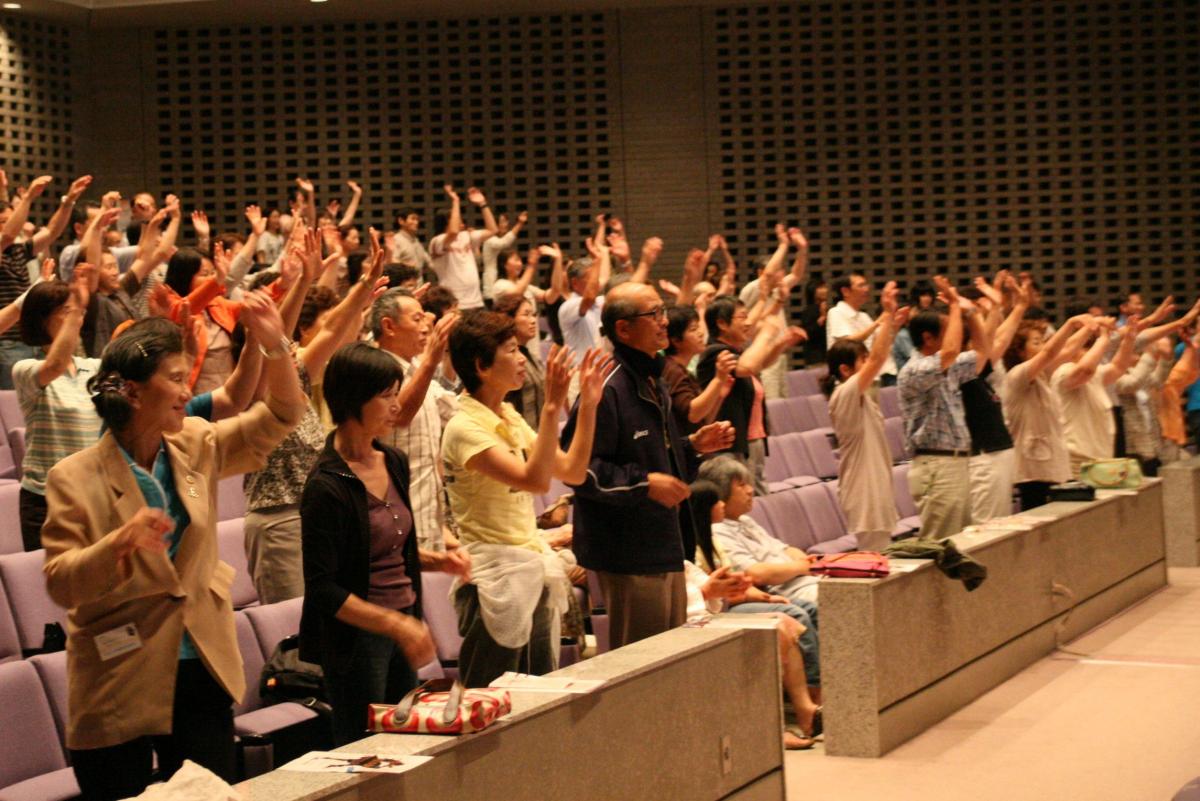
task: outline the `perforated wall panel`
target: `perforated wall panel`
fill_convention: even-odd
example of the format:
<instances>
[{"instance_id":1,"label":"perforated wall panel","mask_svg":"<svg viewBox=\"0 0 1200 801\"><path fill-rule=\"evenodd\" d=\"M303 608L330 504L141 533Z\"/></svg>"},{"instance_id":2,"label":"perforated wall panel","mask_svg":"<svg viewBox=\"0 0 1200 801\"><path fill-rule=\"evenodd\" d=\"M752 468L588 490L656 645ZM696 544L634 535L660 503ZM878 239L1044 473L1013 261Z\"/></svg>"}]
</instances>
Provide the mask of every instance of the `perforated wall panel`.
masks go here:
<instances>
[{"instance_id":1,"label":"perforated wall panel","mask_svg":"<svg viewBox=\"0 0 1200 801\"><path fill-rule=\"evenodd\" d=\"M72 62L71 31L68 27L44 21L0 13L0 165L7 171L11 191L41 174L53 175L57 180L34 208L33 222L44 223L57 205L57 199L74 177Z\"/></svg>"},{"instance_id":2,"label":"perforated wall panel","mask_svg":"<svg viewBox=\"0 0 1200 801\"><path fill-rule=\"evenodd\" d=\"M1156 298L1168 292L1195 298L1200 227L1200 6L1188 0L942 0L935 4L885 0L830 0L815 3L714 8L707 11L712 119L719 148L713 204L744 258L762 251L777 219L803 223L813 243L814 266L830 277L843 270L860 269L876 282L895 275L905 284L937 271L962 276L1004 267L1035 272L1050 300L1086 293L1108 303L1135 287Z\"/></svg>"},{"instance_id":3,"label":"perforated wall panel","mask_svg":"<svg viewBox=\"0 0 1200 801\"><path fill-rule=\"evenodd\" d=\"M437 20L155 31L147 40L144 73L154 119L152 168L160 186L207 210L223 226L245 226L238 216L244 202L280 203L298 174L314 179L322 202L336 192L345 198L344 180L355 179L365 185L363 220L391 228L391 211L410 204L429 216L446 202L442 184L452 181L462 194L470 183L486 189L495 210L534 210L529 229L533 241L581 242L594 211L611 205L619 139L609 117L616 102L609 88L609 20L603 14L563 14L513 18Z\"/></svg>"}]
</instances>

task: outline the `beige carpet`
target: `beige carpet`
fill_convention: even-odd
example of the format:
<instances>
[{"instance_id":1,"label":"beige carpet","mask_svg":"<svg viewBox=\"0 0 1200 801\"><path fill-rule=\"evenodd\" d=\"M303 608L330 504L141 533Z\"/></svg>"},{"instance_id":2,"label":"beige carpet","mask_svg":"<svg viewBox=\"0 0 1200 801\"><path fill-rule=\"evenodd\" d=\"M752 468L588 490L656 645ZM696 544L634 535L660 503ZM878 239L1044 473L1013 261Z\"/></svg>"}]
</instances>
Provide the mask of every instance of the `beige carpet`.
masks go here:
<instances>
[{"instance_id":1,"label":"beige carpet","mask_svg":"<svg viewBox=\"0 0 1200 801\"><path fill-rule=\"evenodd\" d=\"M1070 644L1070 649L1088 654L1090 659L1059 654L1037 663L916 738L877 760L825 756L819 744L812 752L790 752L786 758L788 798L797 801L877 799L881 801L934 801L965 799L985 801L1168 801L1183 784L1200 774L1200 568L1170 570L1170 586Z\"/></svg>"}]
</instances>

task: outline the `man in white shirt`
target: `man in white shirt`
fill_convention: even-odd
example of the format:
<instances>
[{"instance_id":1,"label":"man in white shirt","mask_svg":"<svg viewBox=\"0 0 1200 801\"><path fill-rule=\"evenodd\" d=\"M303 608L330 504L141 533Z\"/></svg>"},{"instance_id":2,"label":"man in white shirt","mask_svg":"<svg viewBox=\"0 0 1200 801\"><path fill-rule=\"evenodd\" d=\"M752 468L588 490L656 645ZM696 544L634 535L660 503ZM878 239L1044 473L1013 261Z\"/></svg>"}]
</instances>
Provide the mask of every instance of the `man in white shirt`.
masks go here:
<instances>
[{"instance_id":1,"label":"man in white shirt","mask_svg":"<svg viewBox=\"0 0 1200 801\"><path fill-rule=\"evenodd\" d=\"M490 301L494 299L493 287L498 277L498 259L500 254L512 248L513 244L528 218L527 213L523 211L518 214L516 224L510 227L508 215L503 213L498 216L496 236L484 242L482 246L482 260L483 266L482 285L483 295L486 300Z\"/></svg>"},{"instance_id":2,"label":"man in white shirt","mask_svg":"<svg viewBox=\"0 0 1200 801\"><path fill-rule=\"evenodd\" d=\"M837 277L832 285L832 292L841 299L827 314L827 342L830 346L838 339L846 338L863 343L869 350L872 345L877 324L862 308L871 297L870 287L864 276L857 272ZM889 354L880 374L880 383L884 386L892 386L896 384L897 371L893 357Z\"/></svg>"},{"instance_id":3,"label":"man in white shirt","mask_svg":"<svg viewBox=\"0 0 1200 801\"><path fill-rule=\"evenodd\" d=\"M751 310L761 297L765 274L782 272L784 260L790 245L796 245L797 253L790 271L781 278L777 284L782 300L775 315L778 330L785 331L789 328L788 300L791 290L802 283L806 271L808 248L807 239L798 228L787 229L782 223L775 227L778 243L776 250L770 257L763 257L760 261L757 277L745 285L739 295L739 299L747 310ZM763 385L767 399L787 398L786 375L789 368L789 360L786 355L762 370L759 378ZM764 282L769 285L769 279Z\"/></svg>"},{"instance_id":4,"label":"man in white shirt","mask_svg":"<svg viewBox=\"0 0 1200 801\"><path fill-rule=\"evenodd\" d=\"M475 255L480 246L495 234L497 229L496 222L484 195L478 188L472 187L468 190L468 200L481 209L485 230L467 229L463 223L459 196L454 191L452 186L446 185L445 190L451 201L451 207L443 222L443 213L438 213L434 226L443 232L431 240L429 249L433 269L442 285L456 296L461 309L481 308L484 304L479 273Z\"/></svg>"},{"instance_id":5,"label":"man in white shirt","mask_svg":"<svg viewBox=\"0 0 1200 801\"><path fill-rule=\"evenodd\" d=\"M418 238L418 234L422 221L421 215L411 208L402 208L395 213L397 230L393 239L392 258L394 262L417 268L423 280L425 271L432 268L432 261L429 254Z\"/></svg>"},{"instance_id":6,"label":"man in white shirt","mask_svg":"<svg viewBox=\"0 0 1200 801\"><path fill-rule=\"evenodd\" d=\"M571 264L567 274L570 294L559 308L558 314L564 345L572 349L577 361L589 348L596 347L600 342L601 316L605 298L599 294L602 284L607 282L610 272L607 247L600 259L581 259Z\"/></svg>"}]
</instances>

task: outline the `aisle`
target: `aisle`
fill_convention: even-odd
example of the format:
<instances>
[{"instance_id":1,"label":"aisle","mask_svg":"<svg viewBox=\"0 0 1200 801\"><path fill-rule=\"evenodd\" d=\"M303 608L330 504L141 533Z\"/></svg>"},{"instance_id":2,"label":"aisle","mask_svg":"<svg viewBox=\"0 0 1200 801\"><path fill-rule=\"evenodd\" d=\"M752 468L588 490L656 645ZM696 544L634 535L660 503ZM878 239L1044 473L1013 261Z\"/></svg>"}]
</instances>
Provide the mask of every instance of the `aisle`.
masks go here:
<instances>
[{"instance_id":1,"label":"aisle","mask_svg":"<svg viewBox=\"0 0 1200 801\"><path fill-rule=\"evenodd\" d=\"M966 799L980 801L1168 801L1176 790L1200 773L1200 568L1171 569L1167 588L1069 645L1088 658L1059 654L1035 664L928 731L877 760L827 757L819 745L813 752L789 752L786 762L788 797L800 801L944 801Z\"/></svg>"}]
</instances>

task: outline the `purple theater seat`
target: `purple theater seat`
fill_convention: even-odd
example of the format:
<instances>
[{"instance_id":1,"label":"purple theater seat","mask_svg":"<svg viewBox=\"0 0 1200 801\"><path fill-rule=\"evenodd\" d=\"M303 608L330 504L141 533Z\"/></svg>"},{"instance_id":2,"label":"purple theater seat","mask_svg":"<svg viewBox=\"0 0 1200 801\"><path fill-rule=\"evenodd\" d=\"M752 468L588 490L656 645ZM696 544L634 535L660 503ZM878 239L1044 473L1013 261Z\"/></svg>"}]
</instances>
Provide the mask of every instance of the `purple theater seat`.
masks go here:
<instances>
[{"instance_id":1,"label":"purple theater seat","mask_svg":"<svg viewBox=\"0 0 1200 801\"><path fill-rule=\"evenodd\" d=\"M54 652L56 653L35 655L28 660L36 669L50 704L61 746L65 749L65 737L68 720L68 692L66 651Z\"/></svg>"},{"instance_id":2,"label":"purple theater seat","mask_svg":"<svg viewBox=\"0 0 1200 801\"><path fill-rule=\"evenodd\" d=\"M6 433L16 428L24 428L26 425L24 416L16 390L0 390L0 423Z\"/></svg>"},{"instance_id":3,"label":"purple theater seat","mask_svg":"<svg viewBox=\"0 0 1200 801\"><path fill-rule=\"evenodd\" d=\"M773 494L765 496L754 496L749 516L763 528L774 536L779 536L774 533L776 526L775 515L777 510L781 505L780 496L787 493Z\"/></svg>"},{"instance_id":4,"label":"purple theater seat","mask_svg":"<svg viewBox=\"0 0 1200 801\"><path fill-rule=\"evenodd\" d=\"M244 474L234 475L218 480L217 512L219 521L231 520L245 517L246 510L245 494L243 488Z\"/></svg>"},{"instance_id":5,"label":"purple theater seat","mask_svg":"<svg viewBox=\"0 0 1200 801\"><path fill-rule=\"evenodd\" d=\"M909 460L911 456L905 440L903 422L902 418L884 418L884 430L893 462L897 463Z\"/></svg>"},{"instance_id":6,"label":"purple theater seat","mask_svg":"<svg viewBox=\"0 0 1200 801\"><path fill-rule=\"evenodd\" d=\"M799 432L779 437L777 444L772 444L772 448L778 451L787 466L789 476L809 476L816 475L816 469L803 442L801 433Z\"/></svg>"},{"instance_id":7,"label":"purple theater seat","mask_svg":"<svg viewBox=\"0 0 1200 801\"><path fill-rule=\"evenodd\" d=\"M7 438L11 453L11 459L15 466L16 473L20 474L23 462L23 458L25 453L25 436L26 430L24 426L9 429Z\"/></svg>"},{"instance_id":8,"label":"purple theater seat","mask_svg":"<svg viewBox=\"0 0 1200 801\"><path fill-rule=\"evenodd\" d=\"M431 571L423 571L421 575L422 587L422 617L430 629L438 657L447 676L458 677L457 661L462 641L459 631L457 614L449 594L454 577L449 574Z\"/></svg>"},{"instance_id":9,"label":"purple theater seat","mask_svg":"<svg viewBox=\"0 0 1200 801\"><path fill-rule=\"evenodd\" d=\"M824 431L816 430L801 433L801 440L812 462L813 474L825 479L834 478L838 473L838 457L828 434Z\"/></svg>"},{"instance_id":10,"label":"purple theater seat","mask_svg":"<svg viewBox=\"0 0 1200 801\"><path fill-rule=\"evenodd\" d=\"M892 472L895 501L897 512L903 518L919 515L917 506L912 496L908 480L908 475L911 465L907 463L893 466Z\"/></svg>"},{"instance_id":11,"label":"purple theater seat","mask_svg":"<svg viewBox=\"0 0 1200 801\"><path fill-rule=\"evenodd\" d=\"M22 650L19 636L9 603L2 579L0 579L0 663L22 658Z\"/></svg>"},{"instance_id":12,"label":"purple theater seat","mask_svg":"<svg viewBox=\"0 0 1200 801\"><path fill-rule=\"evenodd\" d=\"M801 507L813 534L813 545L805 551L819 546L823 548L834 547L823 543L831 543L847 534L846 527L839 506L825 483L806 487L796 490L800 500Z\"/></svg>"},{"instance_id":13,"label":"purple theater seat","mask_svg":"<svg viewBox=\"0 0 1200 801\"><path fill-rule=\"evenodd\" d=\"M818 423L807 400L807 396L790 396L784 400L790 415L795 422L794 432L800 432L812 430L818 427Z\"/></svg>"},{"instance_id":14,"label":"purple theater seat","mask_svg":"<svg viewBox=\"0 0 1200 801\"><path fill-rule=\"evenodd\" d=\"M250 575L245 551L244 518L218 521L217 532L218 557L235 569L235 574L231 588L231 599L235 609L240 609L259 604L259 600Z\"/></svg>"},{"instance_id":15,"label":"purple theater seat","mask_svg":"<svg viewBox=\"0 0 1200 801\"><path fill-rule=\"evenodd\" d=\"M794 489L770 497L772 504L769 511L773 526L762 525L771 535L787 544L805 550L817 541L808 519L802 509L802 489Z\"/></svg>"},{"instance_id":16,"label":"purple theater seat","mask_svg":"<svg viewBox=\"0 0 1200 801\"><path fill-rule=\"evenodd\" d=\"M34 651L42 648L46 623L58 623L66 627L66 611L51 599L46 589L42 568L46 551L40 550L0 556L0 583L4 588L16 627L21 648L25 651Z\"/></svg>"},{"instance_id":17,"label":"purple theater seat","mask_svg":"<svg viewBox=\"0 0 1200 801\"><path fill-rule=\"evenodd\" d=\"M789 396L794 397L814 394L820 391L819 376L812 368L789 371L786 375L786 382Z\"/></svg>"},{"instance_id":18,"label":"purple theater seat","mask_svg":"<svg viewBox=\"0 0 1200 801\"><path fill-rule=\"evenodd\" d=\"M898 393L898 388L895 386L881 387L878 394L878 404L882 414L885 419L902 417Z\"/></svg>"},{"instance_id":19,"label":"purple theater seat","mask_svg":"<svg viewBox=\"0 0 1200 801\"><path fill-rule=\"evenodd\" d=\"M609 625L610 621L605 608L605 601L602 588L596 573L587 569L588 614L597 648L597 654L606 652L610 650Z\"/></svg>"},{"instance_id":20,"label":"purple theater seat","mask_svg":"<svg viewBox=\"0 0 1200 801\"><path fill-rule=\"evenodd\" d=\"M10 801L38 799L42 801L64 801L80 794L73 771L69 768L57 732L51 707L33 664L27 661L15 661L0 665L0 730L6 734L0 738L0 799Z\"/></svg>"},{"instance_id":21,"label":"purple theater seat","mask_svg":"<svg viewBox=\"0 0 1200 801\"><path fill-rule=\"evenodd\" d=\"M801 430L799 421L793 415L791 406L786 398L766 400L766 409L772 434L779 435L790 433Z\"/></svg>"},{"instance_id":22,"label":"purple theater seat","mask_svg":"<svg viewBox=\"0 0 1200 801\"><path fill-rule=\"evenodd\" d=\"M295 598L284 601L245 609L245 613L251 624L264 659L269 659L280 642L285 638L299 633L300 621L303 603L303 598Z\"/></svg>"},{"instance_id":23,"label":"purple theater seat","mask_svg":"<svg viewBox=\"0 0 1200 801\"><path fill-rule=\"evenodd\" d=\"M19 519L19 499L20 485L16 483L0 485L0 555L23 552L24 548Z\"/></svg>"},{"instance_id":24,"label":"purple theater seat","mask_svg":"<svg viewBox=\"0 0 1200 801\"><path fill-rule=\"evenodd\" d=\"M0 484L7 482L16 483L20 477L20 472L16 463L12 449L5 441L0 443Z\"/></svg>"},{"instance_id":25,"label":"purple theater seat","mask_svg":"<svg viewBox=\"0 0 1200 801\"><path fill-rule=\"evenodd\" d=\"M829 411L828 400L824 394L819 393L807 396L804 399L808 406L815 423L814 428L832 428L832 423Z\"/></svg>"}]
</instances>

